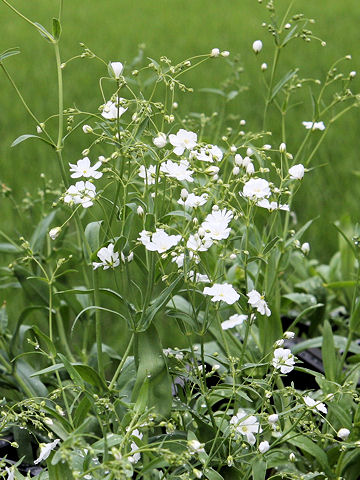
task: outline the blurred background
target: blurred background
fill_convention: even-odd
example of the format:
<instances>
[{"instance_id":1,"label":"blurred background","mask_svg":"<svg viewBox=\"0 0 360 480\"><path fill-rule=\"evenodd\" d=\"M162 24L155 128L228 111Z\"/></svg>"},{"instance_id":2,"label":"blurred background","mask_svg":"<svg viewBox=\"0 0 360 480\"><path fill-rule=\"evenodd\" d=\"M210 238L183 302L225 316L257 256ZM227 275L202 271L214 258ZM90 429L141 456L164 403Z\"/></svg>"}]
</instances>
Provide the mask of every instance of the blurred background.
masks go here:
<instances>
[{"instance_id":1,"label":"blurred background","mask_svg":"<svg viewBox=\"0 0 360 480\"><path fill-rule=\"evenodd\" d=\"M80 42L84 42L90 49L107 61L121 61L125 64L137 55L139 44L146 44L145 55L157 59L164 54L174 62L199 54L208 53L214 46L230 52L233 59L237 54L244 69L240 76L239 87L247 87L229 104L228 113L238 114L247 121L246 130L257 131L262 128L262 115L264 104L261 62L270 62L273 54L272 38L261 23L270 19L264 3L260 5L257 0L155 0L109 0L100 2L96 0L65 0L63 16L62 61L81 53ZM300 224L320 215L303 240L310 241L313 254L325 262L337 248L337 235L331 223L348 213L355 222L358 216L359 179L360 169L358 155L360 145L359 124L359 110L352 109L329 133L312 164L316 168L306 175L305 180L294 206ZM31 140L11 149L11 142L21 134L36 133L36 126L24 110L5 76L0 71L0 178L3 194L7 187L11 188L15 199L26 204L28 215L18 212L13 203L3 195L0 199L1 205L2 230L12 234L13 238L27 235L36 218L32 218L35 193L43 187L42 174L59 184L55 157L46 146ZM360 69L359 49L360 33L358 22L360 15L360 4L358 0L319 0L315 1L296 0L292 11L315 19L316 23L308 26L316 36L328 43L322 48L319 41L295 42L284 50L281 69L285 72L293 67L301 67L301 77L323 78L331 64L339 58L351 54L352 60L342 63L342 71L347 74ZM19 47L22 54L6 60L6 67L14 77L24 97L40 119L45 119L57 111L56 73L53 49L32 27L13 14L7 6L0 2L0 52L12 47ZM95 111L102 102L97 79L106 73L106 68L96 60L80 59L71 63L64 69L65 105L69 107L75 105L86 111ZM224 58L207 62L185 78L185 82L195 88L195 94L178 99L180 114L192 111L211 113L217 106L217 98L204 93L196 93L199 88L220 88L221 84L232 71ZM57 16L57 0L17 0L10 3L30 18L51 30L51 18ZM295 151L304 136L303 120L311 120L310 100L298 106L291 113L287 143L289 151ZM77 162L89 139L82 132L68 143L64 151L65 162ZM263 40L264 48L257 58L250 47L256 38ZM278 0L276 4L281 13L289 4L289 0ZM355 77L350 87L355 92L360 90L360 81ZM278 118L274 116L273 131L278 131Z\"/></svg>"}]
</instances>

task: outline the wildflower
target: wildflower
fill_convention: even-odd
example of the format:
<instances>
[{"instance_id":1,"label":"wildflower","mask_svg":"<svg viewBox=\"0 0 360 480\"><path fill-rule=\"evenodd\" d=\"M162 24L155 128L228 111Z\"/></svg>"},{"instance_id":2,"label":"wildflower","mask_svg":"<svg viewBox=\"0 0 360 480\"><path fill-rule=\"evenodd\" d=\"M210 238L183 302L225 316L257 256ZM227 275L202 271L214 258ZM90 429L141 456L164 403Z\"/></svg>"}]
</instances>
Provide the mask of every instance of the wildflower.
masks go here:
<instances>
[{"instance_id":1,"label":"wildflower","mask_svg":"<svg viewBox=\"0 0 360 480\"><path fill-rule=\"evenodd\" d=\"M119 254L118 252L114 252L114 244L110 243L107 247L102 247L97 253L97 257L102 261L100 262L93 262L93 266L94 270L102 266L104 270L108 269L109 267L114 268L118 266L120 262L119 259Z\"/></svg>"},{"instance_id":2,"label":"wildflower","mask_svg":"<svg viewBox=\"0 0 360 480\"><path fill-rule=\"evenodd\" d=\"M270 424L274 424L277 423L279 418L277 414L271 414L270 416L269 414L268 420Z\"/></svg>"},{"instance_id":3,"label":"wildflower","mask_svg":"<svg viewBox=\"0 0 360 480\"><path fill-rule=\"evenodd\" d=\"M233 217L233 213L225 209L221 210L215 210L213 209L212 213L207 215L204 222L202 223L202 227L208 234L213 240L220 240L228 238L231 230L228 226Z\"/></svg>"},{"instance_id":4,"label":"wildflower","mask_svg":"<svg viewBox=\"0 0 360 480\"><path fill-rule=\"evenodd\" d=\"M304 125L306 129L311 129L312 131L317 130L323 131L326 128L323 122L323 121L318 122L304 121L301 123Z\"/></svg>"},{"instance_id":5,"label":"wildflower","mask_svg":"<svg viewBox=\"0 0 360 480\"><path fill-rule=\"evenodd\" d=\"M102 177L103 173L96 171L101 166L102 162L100 161L96 162L94 166L91 166L90 158L85 157L77 161L76 165L69 163L70 167L70 172L74 172L71 174L71 178L77 178L81 177L98 179Z\"/></svg>"},{"instance_id":6,"label":"wildflower","mask_svg":"<svg viewBox=\"0 0 360 480\"><path fill-rule=\"evenodd\" d=\"M196 252L199 251L206 251L212 246L213 242L213 241L209 234L201 235L198 233L193 234L195 235L190 235L186 245L188 249L189 249ZM200 233L200 228L199 231Z\"/></svg>"},{"instance_id":7,"label":"wildflower","mask_svg":"<svg viewBox=\"0 0 360 480\"><path fill-rule=\"evenodd\" d=\"M272 364L276 369L280 369L281 373L286 374L290 372L294 369L295 360L293 355L289 349L277 348L274 352L273 361L272 359Z\"/></svg>"},{"instance_id":8,"label":"wildflower","mask_svg":"<svg viewBox=\"0 0 360 480\"><path fill-rule=\"evenodd\" d=\"M111 62L110 65L116 79L120 79L119 78L123 71L123 64L120 62Z\"/></svg>"},{"instance_id":9,"label":"wildflower","mask_svg":"<svg viewBox=\"0 0 360 480\"><path fill-rule=\"evenodd\" d=\"M293 179L300 180L303 178L305 171L304 167L302 164L299 164L295 165L289 169L290 179Z\"/></svg>"},{"instance_id":10,"label":"wildflower","mask_svg":"<svg viewBox=\"0 0 360 480\"><path fill-rule=\"evenodd\" d=\"M212 163L215 159L216 163L221 161L223 157L223 153L219 147L215 145L207 145L206 147L202 147L199 151L193 151L193 156L195 156L198 160L206 162L210 162Z\"/></svg>"},{"instance_id":11,"label":"wildflower","mask_svg":"<svg viewBox=\"0 0 360 480\"><path fill-rule=\"evenodd\" d=\"M350 434L350 430L346 428L342 428L337 432L337 436L342 440L347 440Z\"/></svg>"},{"instance_id":12,"label":"wildflower","mask_svg":"<svg viewBox=\"0 0 360 480\"><path fill-rule=\"evenodd\" d=\"M205 452L204 446L204 444L199 442L199 441L195 439L188 442L188 443L190 454Z\"/></svg>"},{"instance_id":13,"label":"wildflower","mask_svg":"<svg viewBox=\"0 0 360 480\"><path fill-rule=\"evenodd\" d=\"M301 245L301 250L306 256L309 253L310 249L310 244L307 242L306 242Z\"/></svg>"},{"instance_id":14,"label":"wildflower","mask_svg":"<svg viewBox=\"0 0 360 480\"><path fill-rule=\"evenodd\" d=\"M226 51L222 51L221 53L221 56L226 57L228 57L230 54L230 52L225 50Z\"/></svg>"},{"instance_id":15,"label":"wildflower","mask_svg":"<svg viewBox=\"0 0 360 480\"><path fill-rule=\"evenodd\" d=\"M283 336L284 336L285 339L293 339L295 337L295 333L290 331L286 331Z\"/></svg>"},{"instance_id":16,"label":"wildflower","mask_svg":"<svg viewBox=\"0 0 360 480\"><path fill-rule=\"evenodd\" d=\"M168 160L167 162L163 163L160 167L160 171L164 173L166 176L170 177L175 178L180 181L184 181L185 180L189 182L193 182L192 176L194 172L192 170L188 170L189 164L188 160L180 160L180 163L173 162L172 160Z\"/></svg>"},{"instance_id":17,"label":"wildflower","mask_svg":"<svg viewBox=\"0 0 360 480\"><path fill-rule=\"evenodd\" d=\"M303 401L304 399L305 404L310 408L314 408L321 412L325 414L327 414L327 409L324 403L316 401L309 396L304 396Z\"/></svg>"},{"instance_id":18,"label":"wildflower","mask_svg":"<svg viewBox=\"0 0 360 480\"><path fill-rule=\"evenodd\" d=\"M259 452L263 454L264 453L265 453L270 449L270 445L269 445L268 441L264 441L260 443L258 447Z\"/></svg>"},{"instance_id":19,"label":"wildflower","mask_svg":"<svg viewBox=\"0 0 360 480\"><path fill-rule=\"evenodd\" d=\"M132 442L130 446L131 450L131 453L133 453L133 455L128 457L128 460L132 463L136 463L140 460L141 456L141 452L137 452L138 448L137 444L134 442ZM143 434L138 431L140 430L136 429L132 431L132 436L140 440L143 438Z\"/></svg>"},{"instance_id":20,"label":"wildflower","mask_svg":"<svg viewBox=\"0 0 360 480\"><path fill-rule=\"evenodd\" d=\"M177 203L181 205L184 205L185 207L194 208L204 205L207 201L208 197L208 193L203 193L202 195L198 196L193 193L188 193L186 189L182 189L181 198L179 199ZM183 198L183 190L185 190L187 194L186 198Z\"/></svg>"},{"instance_id":21,"label":"wildflower","mask_svg":"<svg viewBox=\"0 0 360 480\"><path fill-rule=\"evenodd\" d=\"M96 195L96 188L92 183L88 181L84 182L85 181L80 181L75 184L70 186L66 192L64 199L64 202L67 203L81 204L85 209L93 205L93 200Z\"/></svg>"},{"instance_id":22,"label":"wildflower","mask_svg":"<svg viewBox=\"0 0 360 480\"><path fill-rule=\"evenodd\" d=\"M167 139L166 134L162 132L158 132L157 136L154 138L153 139L153 143L156 147L161 148L162 148L166 145L167 141Z\"/></svg>"},{"instance_id":23,"label":"wildflower","mask_svg":"<svg viewBox=\"0 0 360 480\"><path fill-rule=\"evenodd\" d=\"M210 53L210 56L213 57L218 57L220 54L220 50L217 48L213 48Z\"/></svg>"},{"instance_id":24,"label":"wildflower","mask_svg":"<svg viewBox=\"0 0 360 480\"><path fill-rule=\"evenodd\" d=\"M149 167L145 167L144 165L140 165L139 171L138 175L142 178L144 179L144 183L148 185L150 185L155 184L156 180L156 166L154 165L149 165Z\"/></svg>"},{"instance_id":25,"label":"wildflower","mask_svg":"<svg viewBox=\"0 0 360 480\"><path fill-rule=\"evenodd\" d=\"M257 40L253 42L252 48L255 53L256 54L257 54L262 50L263 46L263 45L261 40Z\"/></svg>"},{"instance_id":26,"label":"wildflower","mask_svg":"<svg viewBox=\"0 0 360 480\"><path fill-rule=\"evenodd\" d=\"M15 471L13 467L10 468L6 467L5 466L5 470L8 475L7 480L15 480Z\"/></svg>"},{"instance_id":27,"label":"wildflower","mask_svg":"<svg viewBox=\"0 0 360 480\"><path fill-rule=\"evenodd\" d=\"M245 320L247 319L247 315L235 314L231 316L230 316L228 320L223 321L221 324L222 329L225 330L232 328L236 327L234 326L242 325Z\"/></svg>"},{"instance_id":28,"label":"wildflower","mask_svg":"<svg viewBox=\"0 0 360 480\"><path fill-rule=\"evenodd\" d=\"M286 151L286 145L283 141L279 146L279 149L280 153L285 153Z\"/></svg>"},{"instance_id":29,"label":"wildflower","mask_svg":"<svg viewBox=\"0 0 360 480\"><path fill-rule=\"evenodd\" d=\"M88 125L83 125L82 128L83 132L86 134L92 133L93 131L92 127Z\"/></svg>"},{"instance_id":30,"label":"wildflower","mask_svg":"<svg viewBox=\"0 0 360 480\"><path fill-rule=\"evenodd\" d=\"M173 151L178 156L182 155L185 149L192 150L196 146L197 142L197 134L193 132L182 129L180 129L175 136L173 133L169 135L169 140L171 144L175 147Z\"/></svg>"},{"instance_id":31,"label":"wildflower","mask_svg":"<svg viewBox=\"0 0 360 480\"><path fill-rule=\"evenodd\" d=\"M290 210L289 205L285 204L279 204L275 201L269 202L269 200L265 198L264 198L256 202L257 207L258 206L264 208L270 211L271 212L275 210L291 211Z\"/></svg>"},{"instance_id":32,"label":"wildflower","mask_svg":"<svg viewBox=\"0 0 360 480\"><path fill-rule=\"evenodd\" d=\"M163 253L168 250L174 246L176 246L181 239L181 235L169 235L162 229L156 229L155 233L151 233L144 230L140 233L138 240L144 245L147 250L152 251L156 251L159 253Z\"/></svg>"},{"instance_id":33,"label":"wildflower","mask_svg":"<svg viewBox=\"0 0 360 480\"><path fill-rule=\"evenodd\" d=\"M36 128L37 133L40 134L44 131L43 130L41 126L39 125L37 125Z\"/></svg>"},{"instance_id":34,"label":"wildflower","mask_svg":"<svg viewBox=\"0 0 360 480\"><path fill-rule=\"evenodd\" d=\"M215 284L211 287L205 287L203 294L212 296L211 300L212 302L223 301L228 304L232 304L236 302L240 297L240 296L236 291L231 284L226 283L222 284Z\"/></svg>"},{"instance_id":35,"label":"wildflower","mask_svg":"<svg viewBox=\"0 0 360 480\"><path fill-rule=\"evenodd\" d=\"M296 458L295 454L292 452L289 454L289 461L293 463L295 462Z\"/></svg>"},{"instance_id":36,"label":"wildflower","mask_svg":"<svg viewBox=\"0 0 360 480\"><path fill-rule=\"evenodd\" d=\"M246 182L243 188L242 195L247 198L258 199L270 196L271 193L268 181L264 179L258 178L256 179L251 179Z\"/></svg>"},{"instance_id":37,"label":"wildflower","mask_svg":"<svg viewBox=\"0 0 360 480\"><path fill-rule=\"evenodd\" d=\"M106 119L110 120L114 120L121 117L127 110L127 108L125 108L111 101L108 101L103 107L103 109L101 115ZM125 99L119 98L118 101L120 102Z\"/></svg>"},{"instance_id":38,"label":"wildflower","mask_svg":"<svg viewBox=\"0 0 360 480\"><path fill-rule=\"evenodd\" d=\"M209 277L205 274L201 274L197 272L196 273L192 270L190 270L188 274L188 278L192 281L198 283L209 283L210 281Z\"/></svg>"},{"instance_id":39,"label":"wildflower","mask_svg":"<svg viewBox=\"0 0 360 480\"><path fill-rule=\"evenodd\" d=\"M196 468L193 468L192 471L195 477L198 479L202 478L203 474L201 471Z\"/></svg>"},{"instance_id":40,"label":"wildflower","mask_svg":"<svg viewBox=\"0 0 360 480\"><path fill-rule=\"evenodd\" d=\"M254 433L261 433L262 429L257 419L254 415L248 415L243 409L239 409L236 415L230 419L230 424L233 425L237 434L240 434L246 437L247 441L250 445L255 445L256 439Z\"/></svg>"},{"instance_id":41,"label":"wildflower","mask_svg":"<svg viewBox=\"0 0 360 480\"><path fill-rule=\"evenodd\" d=\"M354 78L356 76L357 72L355 71L351 71L349 75L351 77L349 78Z\"/></svg>"},{"instance_id":42,"label":"wildflower","mask_svg":"<svg viewBox=\"0 0 360 480\"><path fill-rule=\"evenodd\" d=\"M249 297L248 302L252 307L252 308L256 308L256 309L261 315L265 315L269 317L271 314L271 312L265 300L263 295L262 295L257 291L253 289L253 290L248 293L247 296Z\"/></svg>"},{"instance_id":43,"label":"wildflower","mask_svg":"<svg viewBox=\"0 0 360 480\"><path fill-rule=\"evenodd\" d=\"M49 232L49 235L52 240L55 240L59 235L61 231L61 227L56 227L52 228Z\"/></svg>"},{"instance_id":44,"label":"wildflower","mask_svg":"<svg viewBox=\"0 0 360 480\"><path fill-rule=\"evenodd\" d=\"M44 460L46 460L49 456L52 450L56 448L56 447L60 441L60 439L57 439L52 442L47 444L40 444L41 450L40 449L40 454L39 456L34 462L35 465L38 464Z\"/></svg>"}]
</instances>

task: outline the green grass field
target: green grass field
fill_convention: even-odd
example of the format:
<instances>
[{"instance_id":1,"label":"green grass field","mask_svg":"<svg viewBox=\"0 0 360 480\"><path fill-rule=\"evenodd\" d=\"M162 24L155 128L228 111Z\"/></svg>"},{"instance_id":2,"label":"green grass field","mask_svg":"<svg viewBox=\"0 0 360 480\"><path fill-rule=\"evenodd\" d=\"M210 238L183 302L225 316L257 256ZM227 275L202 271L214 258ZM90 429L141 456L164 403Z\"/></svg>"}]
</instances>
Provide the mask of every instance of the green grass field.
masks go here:
<instances>
[{"instance_id":1,"label":"green grass field","mask_svg":"<svg viewBox=\"0 0 360 480\"><path fill-rule=\"evenodd\" d=\"M105 59L126 61L136 56L138 43L146 43L146 55L156 58L164 54L175 61L200 53L205 53L216 47L229 50L232 55L240 54L244 70L241 83L249 88L232 103L231 110L248 120L247 127L254 132L261 129L260 119L263 108L263 94L259 64L271 58L271 39L260 23L268 18L265 6L254 0L158 0L154 2L143 0L103 1L89 0L85 2L65 2L63 24L62 57L63 61L80 52L79 42L83 42ZM314 251L324 259L337 247L337 237L331 222L348 213L357 221L359 178L353 174L358 170L359 133L359 112L352 110L328 136L314 164L327 166L312 171L307 177L295 206L300 223L320 215L308 235ZM334 60L349 53L354 59L343 67L349 70L360 70L359 48L360 36L357 19L360 13L360 5L357 0L318 0L314 2L299 0L294 3L294 13L302 12L318 21L312 27L315 34L327 41L327 47L323 48L316 42L288 48L285 54L283 69L300 66L304 76L322 77ZM40 118L45 118L56 112L56 76L52 48L31 27L13 14L4 4L0 3L0 52L10 47L20 46L22 54L8 60L6 64L26 99ZM20 200L42 187L41 172L58 179L54 157L46 148L30 141L11 149L10 143L21 134L34 133L36 127L23 109L4 75L0 75L1 106L0 179L12 188L16 199ZM70 64L64 71L67 107L75 104L86 110L96 109L101 101L96 79L103 73L100 62L80 60ZM207 63L187 79L195 88L208 87L217 88L229 72L226 62L221 60ZM50 28L51 18L57 15L57 2L46 0L17 0L10 3L32 19ZM2 228L17 235L26 234L29 223L17 215L9 200L1 198ZM180 107L181 111L210 111L214 106L214 99L203 93L195 97L187 96ZM302 120L308 120L309 109L298 106L289 133L288 147L296 149ZM86 140L80 135L63 151L66 161L76 161L80 156ZM251 50L252 42L259 38L264 41L264 48L258 60ZM289 4L288 0L278 0L280 11ZM352 89L359 89L359 80L355 78Z\"/></svg>"}]
</instances>

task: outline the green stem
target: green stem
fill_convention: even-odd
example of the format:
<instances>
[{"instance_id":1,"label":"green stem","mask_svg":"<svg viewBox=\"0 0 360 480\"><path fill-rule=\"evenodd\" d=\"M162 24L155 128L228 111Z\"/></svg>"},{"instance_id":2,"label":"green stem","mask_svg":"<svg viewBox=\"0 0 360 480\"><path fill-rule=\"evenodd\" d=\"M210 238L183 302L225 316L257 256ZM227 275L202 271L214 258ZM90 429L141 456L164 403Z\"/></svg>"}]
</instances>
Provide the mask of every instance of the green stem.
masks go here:
<instances>
[{"instance_id":1,"label":"green stem","mask_svg":"<svg viewBox=\"0 0 360 480\"><path fill-rule=\"evenodd\" d=\"M263 130L267 129L266 128L266 123L268 108L271 102L271 100L272 92L276 69L279 58L280 52L280 48L276 44L274 58L271 74L270 81L268 91L268 95L266 100L264 113L263 126Z\"/></svg>"},{"instance_id":2,"label":"green stem","mask_svg":"<svg viewBox=\"0 0 360 480\"><path fill-rule=\"evenodd\" d=\"M102 326L101 321L100 310L96 308L95 313L95 324L96 336L97 354L97 358L99 375L104 379L105 379L103 360L102 343ZM99 293L97 271L93 269L93 275L94 297L94 301L95 305L100 306Z\"/></svg>"},{"instance_id":3,"label":"green stem","mask_svg":"<svg viewBox=\"0 0 360 480\"><path fill-rule=\"evenodd\" d=\"M133 332L132 335L122 359L119 364L115 373L111 381L109 386L109 390L112 390L119 376L127 358L133 343L135 334Z\"/></svg>"},{"instance_id":4,"label":"green stem","mask_svg":"<svg viewBox=\"0 0 360 480\"><path fill-rule=\"evenodd\" d=\"M63 84L61 64L59 45L57 41L54 45L56 61L57 72L58 84L58 110L59 114L58 123L58 136L56 148L58 152L60 150L63 148L63 142L62 140L64 128L64 114L63 109L64 111L63 98Z\"/></svg>"}]
</instances>

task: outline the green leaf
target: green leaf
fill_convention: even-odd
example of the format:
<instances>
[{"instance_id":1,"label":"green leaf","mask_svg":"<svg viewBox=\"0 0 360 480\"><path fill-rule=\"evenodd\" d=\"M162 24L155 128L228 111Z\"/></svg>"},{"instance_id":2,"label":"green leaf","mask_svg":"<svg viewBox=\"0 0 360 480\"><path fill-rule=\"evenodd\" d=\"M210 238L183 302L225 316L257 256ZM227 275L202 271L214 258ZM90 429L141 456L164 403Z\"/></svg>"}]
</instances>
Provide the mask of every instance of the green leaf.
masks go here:
<instances>
[{"instance_id":1,"label":"green leaf","mask_svg":"<svg viewBox=\"0 0 360 480\"><path fill-rule=\"evenodd\" d=\"M49 295L48 286L44 282L37 279L31 279L32 273L27 270L21 266L15 264L13 268L14 273L22 288L25 295L31 304L36 303L42 304L48 306L48 301Z\"/></svg>"},{"instance_id":2,"label":"green leaf","mask_svg":"<svg viewBox=\"0 0 360 480\"><path fill-rule=\"evenodd\" d=\"M262 253L264 255L268 254L274 247L278 242L279 242L280 238L279 236L275 236L272 240L271 239L265 247Z\"/></svg>"},{"instance_id":3,"label":"green leaf","mask_svg":"<svg viewBox=\"0 0 360 480\"><path fill-rule=\"evenodd\" d=\"M97 249L98 251L100 245L99 240L100 230L102 222L103 221L95 221L97 222L92 222L87 225L85 229L85 237L88 243L92 253L97 252Z\"/></svg>"},{"instance_id":4,"label":"green leaf","mask_svg":"<svg viewBox=\"0 0 360 480\"><path fill-rule=\"evenodd\" d=\"M292 244L295 240L300 240L300 239L305 232L311 225L315 219L311 219L313 220L310 220L301 227L296 234L287 240L285 244L285 247L287 247Z\"/></svg>"},{"instance_id":5,"label":"green leaf","mask_svg":"<svg viewBox=\"0 0 360 480\"><path fill-rule=\"evenodd\" d=\"M54 344L49 337L42 332L35 324L31 328L37 337L43 341L46 345L49 353L54 357L56 356L57 350Z\"/></svg>"},{"instance_id":6,"label":"green leaf","mask_svg":"<svg viewBox=\"0 0 360 480\"><path fill-rule=\"evenodd\" d=\"M57 212L53 211L39 222L31 238L29 243L31 248L34 253L42 252L46 237L47 238L51 223L52 223Z\"/></svg>"},{"instance_id":7,"label":"green leaf","mask_svg":"<svg viewBox=\"0 0 360 480\"><path fill-rule=\"evenodd\" d=\"M323 335L322 350L322 357L325 374L326 379L335 382L337 378L337 357L335 349L333 334L331 326L327 319L324 323Z\"/></svg>"},{"instance_id":8,"label":"green leaf","mask_svg":"<svg viewBox=\"0 0 360 480\"><path fill-rule=\"evenodd\" d=\"M2 254L6 254L10 253L12 254L17 253L21 253L22 251L23 250L19 247L10 243L0 243L0 253Z\"/></svg>"},{"instance_id":9,"label":"green leaf","mask_svg":"<svg viewBox=\"0 0 360 480\"><path fill-rule=\"evenodd\" d=\"M69 479L69 480L73 478L72 472L67 464L61 461L53 465L51 461L54 455L54 453L52 452L46 462L48 467L49 479L54 480L65 480Z\"/></svg>"},{"instance_id":10,"label":"green leaf","mask_svg":"<svg viewBox=\"0 0 360 480\"><path fill-rule=\"evenodd\" d=\"M253 480L265 480L267 465L264 459L262 458L257 458L254 462L252 466Z\"/></svg>"},{"instance_id":11,"label":"green leaf","mask_svg":"<svg viewBox=\"0 0 360 480\"><path fill-rule=\"evenodd\" d=\"M76 385L84 387L84 383L82 378L75 368L62 353L58 353L58 356L63 363L65 368L70 376L72 380Z\"/></svg>"},{"instance_id":12,"label":"green leaf","mask_svg":"<svg viewBox=\"0 0 360 480\"><path fill-rule=\"evenodd\" d=\"M37 378L32 378L31 376L34 372L34 370L28 363L21 359L16 362L16 373L29 390L31 391L34 397L47 397L47 390L44 384Z\"/></svg>"},{"instance_id":13,"label":"green leaf","mask_svg":"<svg viewBox=\"0 0 360 480\"><path fill-rule=\"evenodd\" d=\"M92 404L88 396L84 396L78 404L77 404L74 416L74 421L75 427L77 427L81 425L87 416Z\"/></svg>"},{"instance_id":14,"label":"green leaf","mask_svg":"<svg viewBox=\"0 0 360 480\"><path fill-rule=\"evenodd\" d=\"M286 441L304 451L312 456L317 460L321 467L330 478L335 478L329 465L327 456L323 449L316 444L311 440L303 435L299 435L294 438L287 439Z\"/></svg>"},{"instance_id":15,"label":"green leaf","mask_svg":"<svg viewBox=\"0 0 360 480\"><path fill-rule=\"evenodd\" d=\"M57 40L60 38L61 34L61 26L60 22L57 18L53 18L52 21L52 31L54 39Z\"/></svg>"},{"instance_id":16,"label":"green leaf","mask_svg":"<svg viewBox=\"0 0 360 480\"><path fill-rule=\"evenodd\" d=\"M360 327L360 297L357 301L357 302L353 311L351 314L349 326L350 326L350 330L351 332L355 332L359 331Z\"/></svg>"},{"instance_id":17,"label":"green leaf","mask_svg":"<svg viewBox=\"0 0 360 480\"><path fill-rule=\"evenodd\" d=\"M14 348L17 338L20 329L23 323L29 315L35 311L39 310L43 310L48 311L48 307L47 307L43 305L29 305L31 306L25 308L20 314L17 321L16 326L11 339L10 344L10 352L13 353Z\"/></svg>"},{"instance_id":18,"label":"green leaf","mask_svg":"<svg viewBox=\"0 0 360 480\"><path fill-rule=\"evenodd\" d=\"M6 331L8 324L8 317L6 307L6 303L5 300L0 308L0 335L4 335Z\"/></svg>"},{"instance_id":19,"label":"green leaf","mask_svg":"<svg viewBox=\"0 0 360 480\"><path fill-rule=\"evenodd\" d=\"M219 89L211 88L201 88L197 91L203 93L210 93L224 97L226 97L226 93L223 91Z\"/></svg>"},{"instance_id":20,"label":"green leaf","mask_svg":"<svg viewBox=\"0 0 360 480\"><path fill-rule=\"evenodd\" d=\"M97 372L91 367L87 365L83 364L73 363L72 365L84 381L96 387L100 390L103 391L103 390L107 390L107 387L105 383L101 378Z\"/></svg>"},{"instance_id":21,"label":"green leaf","mask_svg":"<svg viewBox=\"0 0 360 480\"><path fill-rule=\"evenodd\" d=\"M281 89L284 87L286 83L292 79L296 74L298 72L298 68L294 69L292 69L284 75L284 76L275 86L272 91L269 101L270 102L274 99Z\"/></svg>"},{"instance_id":22,"label":"green leaf","mask_svg":"<svg viewBox=\"0 0 360 480\"><path fill-rule=\"evenodd\" d=\"M54 37L46 30L44 26L37 22L33 22L41 36L51 43L54 43Z\"/></svg>"},{"instance_id":23,"label":"green leaf","mask_svg":"<svg viewBox=\"0 0 360 480\"><path fill-rule=\"evenodd\" d=\"M0 56L0 63L4 61L7 58L11 56L16 55L21 53L19 49L17 47L13 47L13 48L8 49L1 53Z\"/></svg>"},{"instance_id":24,"label":"green leaf","mask_svg":"<svg viewBox=\"0 0 360 480\"><path fill-rule=\"evenodd\" d=\"M37 135L31 134L24 134L26 135L22 135L15 139L11 145L11 147L13 147L23 142L30 138L36 138L48 144L54 146L47 140Z\"/></svg>"},{"instance_id":25,"label":"green leaf","mask_svg":"<svg viewBox=\"0 0 360 480\"><path fill-rule=\"evenodd\" d=\"M35 372L30 375L30 377L33 377L42 375L56 371L60 370L60 369L64 368L64 364L62 363L57 363L59 364L55 364L48 367Z\"/></svg>"},{"instance_id":26,"label":"green leaf","mask_svg":"<svg viewBox=\"0 0 360 480\"><path fill-rule=\"evenodd\" d=\"M160 311L162 307L166 305L174 294L180 282L183 278L183 274L179 274L173 282L166 288L162 292L155 300L146 310L143 316L141 323L136 327L138 331L145 331L153 320L156 314Z\"/></svg>"},{"instance_id":27,"label":"green leaf","mask_svg":"<svg viewBox=\"0 0 360 480\"><path fill-rule=\"evenodd\" d=\"M135 358L137 365L137 370L136 381L131 400L137 403L140 402L139 408L143 408L144 401L143 397L146 397L146 406L162 417L168 417L171 411L172 399L171 380L163 353L162 347L158 333L154 325L150 325L146 332L136 333L134 346ZM148 390L145 393L144 389Z\"/></svg>"},{"instance_id":28,"label":"green leaf","mask_svg":"<svg viewBox=\"0 0 360 480\"><path fill-rule=\"evenodd\" d=\"M224 480L223 476L221 475L213 469L211 468L206 468L204 472L206 477L210 480Z\"/></svg>"}]
</instances>

